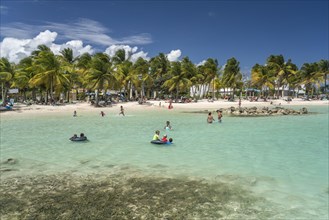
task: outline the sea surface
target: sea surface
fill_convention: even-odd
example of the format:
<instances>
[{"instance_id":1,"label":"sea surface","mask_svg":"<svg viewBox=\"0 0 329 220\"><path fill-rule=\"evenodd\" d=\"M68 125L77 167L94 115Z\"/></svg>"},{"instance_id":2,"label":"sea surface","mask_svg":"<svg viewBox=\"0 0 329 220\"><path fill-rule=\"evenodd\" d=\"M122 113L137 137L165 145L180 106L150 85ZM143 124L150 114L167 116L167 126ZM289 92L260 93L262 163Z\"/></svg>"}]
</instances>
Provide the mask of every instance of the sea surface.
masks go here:
<instances>
[{"instance_id":1,"label":"sea surface","mask_svg":"<svg viewBox=\"0 0 329 220\"><path fill-rule=\"evenodd\" d=\"M226 218L230 219L243 218L270 219L328 219L328 199L329 195L328 180L328 123L328 106L308 106L310 114L294 116L248 117L231 117L225 114L221 123L206 124L207 112L154 109L143 112L126 109L126 116L110 113L103 117L92 112L78 113L78 117L72 117L72 114L43 114L32 116L17 114L13 116L1 114L0 145L1 179L0 204L4 218L51 218L53 213L62 212L65 220L78 215L92 219L107 217L124 216L140 218ZM74 206L68 208L67 204L80 204L72 199L81 194L86 198L102 197L109 188L115 189L114 197L110 197L105 201L121 200L124 208L119 205L111 207L111 212L106 209L85 212L90 207L86 204L79 210ZM154 145L150 143L155 130L160 130L160 136L166 134L174 139L172 145ZM65 200L65 204L50 212L44 211L52 209L38 205L41 199L55 204ZM72 142L68 139L75 133L79 135L82 131L88 138L88 142ZM94 190L102 189L102 193L89 195L85 186L92 186ZM171 122L173 129L168 131L163 128L167 119ZM49 201L49 192L57 198ZM128 191L131 197L121 197ZM73 187L75 197L71 195ZM76 211L67 212L68 209Z\"/></svg>"}]
</instances>

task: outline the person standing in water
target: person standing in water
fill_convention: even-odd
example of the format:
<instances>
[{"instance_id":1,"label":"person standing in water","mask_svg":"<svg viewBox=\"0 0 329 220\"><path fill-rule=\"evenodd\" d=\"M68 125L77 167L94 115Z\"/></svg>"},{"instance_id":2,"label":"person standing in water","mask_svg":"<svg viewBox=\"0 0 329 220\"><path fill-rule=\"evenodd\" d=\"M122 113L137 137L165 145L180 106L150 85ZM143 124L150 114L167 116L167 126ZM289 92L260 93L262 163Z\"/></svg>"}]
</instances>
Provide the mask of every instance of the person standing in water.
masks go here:
<instances>
[{"instance_id":1,"label":"person standing in water","mask_svg":"<svg viewBox=\"0 0 329 220\"><path fill-rule=\"evenodd\" d=\"M207 122L209 123L213 123L214 119L211 112L209 112L208 115Z\"/></svg>"},{"instance_id":2,"label":"person standing in water","mask_svg":"<svg viewBox=\"0 0 329 220\"><path fill-rule=\"evenodd\" d=\"M105 114L102 110L100 114L103 118L105 115Z\"/></svg>"},{"instance_id":3,"label":"person standing in water","mask_svg":"<svg viewBox=\"0 0 329 220\"><path fill-rule=\"evenodd\" d=\"M125 116L124 111L124 110L123 106L120 106L120 111L119 115L123 114L121 115Z\"/></svg>"},{"instance_id":4,"label":"person standing in water","mask_svg":"<svg viewBox=\"0 0 329 220\"><path fill-rule=\"evenodd\" d=\"M73 117L77 117L77 114L76 109L73 114Z\"/></svg>"},{"instance_id":5,"label":"person standing in water","mask_svg":"<svg viewBox=\"0 0 329 220\"><path fill-rule=\"evenodd\" d=\"M169 130L173 129L172 128L171 124L170 126L170 121L166 121L166 125L165 125L164 129Z\"/></svg>"},{"instance_id":6,"label":"person standing in water","mask_svg":"<svg viewBox=\"0 0 329 220\"><path fill-rule=\"evenodd\" d=\"M172 100L171 98L169 101L169 104L168 109L173 109Z\"/></svg>"},{"instance_id":7,"label":"person standing in water","mask_svg":"<svg viewBox=\"0 0 329 220\"><path fill-rule=\"evenodd\" d=\"M222 117L222 111L221 110L217 110L218 117L218 121L219 123L223 121L221 119Z\"/></svg>"}]
</instances>

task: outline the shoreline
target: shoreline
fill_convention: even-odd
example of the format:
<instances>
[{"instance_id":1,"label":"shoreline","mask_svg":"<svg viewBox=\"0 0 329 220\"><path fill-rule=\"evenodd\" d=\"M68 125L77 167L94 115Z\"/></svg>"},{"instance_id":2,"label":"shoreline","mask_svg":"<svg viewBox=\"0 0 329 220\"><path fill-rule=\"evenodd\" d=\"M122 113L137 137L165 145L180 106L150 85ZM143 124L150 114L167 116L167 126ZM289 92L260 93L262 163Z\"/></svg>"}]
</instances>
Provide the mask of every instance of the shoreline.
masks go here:
<instances>
[{"instance_id":1,"label":"shoreline","mask_svg":"<svg viewBox=\"0 0 329 220\"><path fill-rule=\"evenodd\" d=\"M157 101L153 101L153 100L141 105L136 102L121 102L111 105L113 106L99 107L95 107L86 102L79 102L72 104L67 104L55 106L47 105L41 105L33 104L28 106L24 104L18 103L14 104L13 110L9 111L1 111L0 116L4 117L9 116L13 116L18 114L29 115L55 113L68 113L73 114L74 111L81 112L97 112L104 111L111 114L120 112L120 106L123 106L126 112L168 110L169 103L163 100ZM186 103L172 103L174 108L169 111L187 111L204 110L213 111L222 108L238 107L238 101L233 102L224 100L218 100L211 102L205 99L196 102ZM241 105L242 108L247 107L274 107L279 106L287 108L297 106L307 107L310 106L329 106L329 100L318 100L306 101L299 99L289 102L282 100L273 100L265 102L251 102L247 100L242 100Z\"/></svg>"}]
</instances>

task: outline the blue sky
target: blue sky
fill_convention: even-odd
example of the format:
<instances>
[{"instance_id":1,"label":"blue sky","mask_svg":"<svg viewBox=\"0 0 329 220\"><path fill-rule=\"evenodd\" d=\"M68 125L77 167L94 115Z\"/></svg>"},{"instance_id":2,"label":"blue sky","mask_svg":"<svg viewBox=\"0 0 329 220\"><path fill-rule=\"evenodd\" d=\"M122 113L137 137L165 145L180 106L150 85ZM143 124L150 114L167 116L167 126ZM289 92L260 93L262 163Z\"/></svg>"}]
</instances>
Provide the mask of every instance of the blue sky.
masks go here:
<instances>
[{"instance_id":1,"label":"blue sky","mask_svg":"<svg viewBox=\"0 0 329 220\"><path fill-rule=\"evenodd\" d=\"M110 54L119 48L130 50L138 57L150 58L161 53L168 54L172 61L187 56L196 64L208 58L216 58L220 65L226 64L227 59L234 57L240 62L241 70L248 73L255 63L264 64L271 54L277 55L282 54L286 59L290 59L300 67L304 63L317 61L328 58L329 49L328 44L328 0L308 0L244 1L240 0L206 1L179 0L175 1L125 1L85 0L49 1L39 0L29 1L1 0L0 10L1 14L1 55L14 61L28 55L41 42L51 47L56 52L65 47L74 48L76 55L86 52L106 52Z\"/></svg>"}]
</instances>

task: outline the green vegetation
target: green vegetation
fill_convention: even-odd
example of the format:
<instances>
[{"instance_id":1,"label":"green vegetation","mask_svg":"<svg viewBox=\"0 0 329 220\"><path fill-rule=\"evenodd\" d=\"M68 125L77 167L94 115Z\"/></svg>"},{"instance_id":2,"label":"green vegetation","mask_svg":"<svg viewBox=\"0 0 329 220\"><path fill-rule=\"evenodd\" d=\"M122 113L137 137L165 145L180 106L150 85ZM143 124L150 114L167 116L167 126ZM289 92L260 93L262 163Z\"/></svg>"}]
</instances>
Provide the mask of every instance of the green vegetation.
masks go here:
<instances>
[{"instance_id":1,"label":"green vegetation","mask_svg":"<svg viewBox=\"0 0 329 220\"><path fill-rule=\"evenodd\" d=\"M267 219L272 217L279 211L263 198L257 197L247 190L238 185L220 182L208 183L202 180L190 180L186 178L167 178L143 176L139 177L131 177L120 174L109 176L100 175L81 177L66 175L61 175L14 178L0 182L0 214L3 219L221 219ZM267 209L270 204L273 210Z\"/></svg>"},{"instance_id":2,"label":"green vegetation","mask_svg":"<svg viewBox=\"0 0 329 220\"><path fill-rule=\"evenodd\" d=\"M21 97L24 101L28 99L36 101L37 97L42 98L45 103L54 102L61 100L70 102L70 94L75 92L78 99L85 96L77 93L79 89L85 92L95 92L95 104L98 105L99 99L99 94L107 90L115 90L127 94L127 98L136 100L137 97L162 98L170 96L176 98L183 96L190 97L190 93L193 99L208 97L214 98L220 89L229 89L233 100L235 95L241 95L248 87L260 90L262 96L283 96L283 90L289 87L289 91L305 87L307 95L321 94L327 87L327 76L329 72L329 60L324 60L314 63L306 63L299 69L290 59L286 61L282 55L272 55L268 57L265 65L255 64L251 71L251 80L244 79L240 69L239 63L234 57L229 59L223 66L219 66L218 61L210 57L201 65L195 66L187 56L177 62L170 62L163 53L150 59L150 62L140 57L134 64L130 60L130 54L126 54L124 50L118 50L114 56L110 57L104 53L84 54L75 58L71 49L67 48L62 50L59 55L55 55L46 45L40 45L37 50L33 51L29 57L23 59L17 64L11 63L5 58L0 59L0 82L2 91L1 98L6 97L10 88L18 88ZM201 91L202 97L196 97L197 91ZM319 86L324 83L324 87Z\"/></svg>"}]
</instances>

